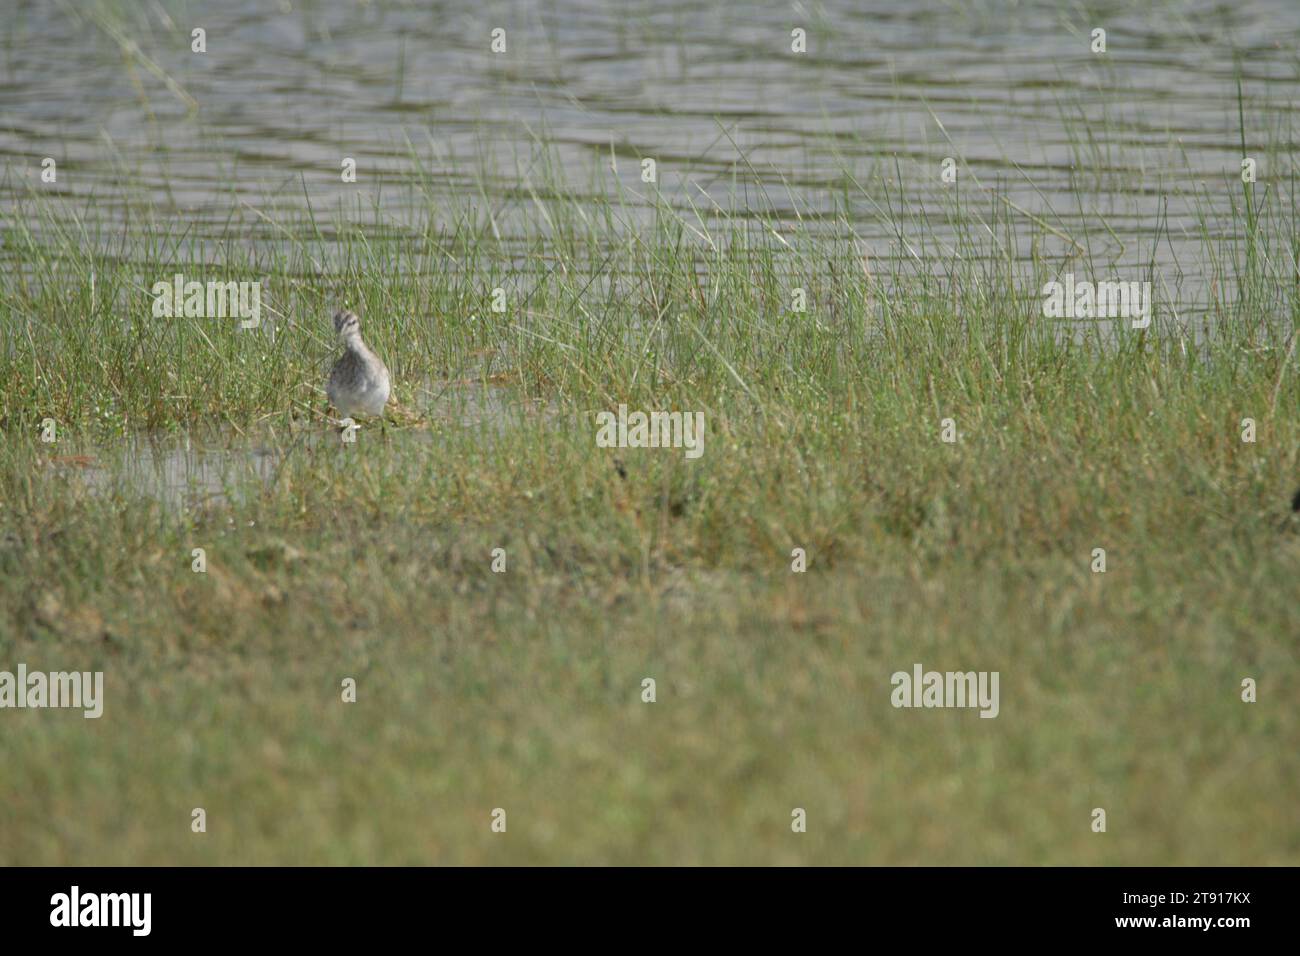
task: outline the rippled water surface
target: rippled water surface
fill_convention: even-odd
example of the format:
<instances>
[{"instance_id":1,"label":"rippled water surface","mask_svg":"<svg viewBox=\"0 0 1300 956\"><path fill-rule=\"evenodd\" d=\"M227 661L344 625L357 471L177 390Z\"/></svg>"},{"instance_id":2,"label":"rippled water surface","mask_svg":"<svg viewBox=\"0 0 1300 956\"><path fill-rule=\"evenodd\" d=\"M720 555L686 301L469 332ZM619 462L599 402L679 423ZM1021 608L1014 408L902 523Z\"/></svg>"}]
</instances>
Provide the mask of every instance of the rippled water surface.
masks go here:
<instances>
[{"instance_id":1,"label":"rippled water surface","mask_svg":"<svg viewBox=\"0 0 1300 956\"><path fill-rule=\"evenodd\" d=\"M660 200L704 221L719 212L779 221L785 229L846 229L879 260L915 260L955 250L950 220L956 199L989 225L990 252L1002 243L1019 259L1084 250L1097 269L1159 268L1165 288L1187 296L1205 284L1214 267L1207 248L1238 241L1242 137L1266 187L1289 197L1300 41L1300 5L1290 0L1160 0L1147 4L948 2L699 3L568 0L552 3L280 2L17 2L0 25L0 213L22 216L32 195L61 195L90 241L118 249L162 223L192 241L236 235L244 242L283 242L283 221L310 214L325 239L337 221L368 221L374 242L433 217L450 228L464 207L488 214L502 239L521 239L546 227L537 206L557 180L590 200L616 198L624 226ZM941 162L951 155L959 166L956 186L940 183ZM57 185L39 183L40 159L58 161ZM658 185L641 182L641 158L657 160ZM342 158L357 161L358 183L340 182ZM207 53L190 52L194 27L206 29ZM1090 51L1091 31L1107 30L1107 52ZM791 52L794 28L807 30L807 53ZM489 49L494 28L505 30L506 52Z\"/></svg>"}]
</instances>

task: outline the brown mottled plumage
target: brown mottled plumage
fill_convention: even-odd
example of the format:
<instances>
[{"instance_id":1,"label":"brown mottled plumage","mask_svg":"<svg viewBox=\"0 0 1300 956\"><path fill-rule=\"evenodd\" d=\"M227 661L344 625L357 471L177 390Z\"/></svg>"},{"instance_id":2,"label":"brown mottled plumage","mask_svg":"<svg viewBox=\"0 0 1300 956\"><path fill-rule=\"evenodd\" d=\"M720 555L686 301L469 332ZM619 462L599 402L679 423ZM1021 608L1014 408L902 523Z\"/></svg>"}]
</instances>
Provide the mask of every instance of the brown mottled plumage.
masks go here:
<instances>
[{"instance_id":1,"label":"brown mottled plumage","mask_svg":"<svg viewBox=\"0 0 1300 956\"><path fill-rule=\"evenodd\" d=\"M345 348L344 354L336 361L331 371L326 390L330 402L343 418L358 414L381 417L390 394L389 372L381 359L366 345L361 336L359 319L354 312L340 311L334 315L334 326Z\"/></svg>"}]
</instances>

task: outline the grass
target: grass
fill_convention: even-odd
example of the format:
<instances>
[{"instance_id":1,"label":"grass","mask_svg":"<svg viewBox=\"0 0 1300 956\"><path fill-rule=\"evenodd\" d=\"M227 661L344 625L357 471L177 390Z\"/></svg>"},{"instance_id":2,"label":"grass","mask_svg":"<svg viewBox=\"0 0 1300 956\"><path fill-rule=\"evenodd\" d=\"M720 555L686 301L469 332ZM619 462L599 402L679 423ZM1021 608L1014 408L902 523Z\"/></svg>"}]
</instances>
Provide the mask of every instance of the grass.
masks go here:
<instances>
[{"instance_id":1,"label":"grass","mask_svg":"<svg viewBox=\"0 0 1300 956\"><path fill-rule=\"evenodd\" d=\"M1247 192L1229 220L1204 226L1213 290L1193 321L1159 307L1151 329L1064 328L1041 319L1039 288L1065 267L1102 275L1108 264L1007 251L1061 240L1053 225L956 189L937 200L952 243L896 223L925 261L876 262L853 236L849 217L817 222L684 209L651 195L648 215L630 213L627 193L592 199L544 173L511 199L530 241L498 240L492 217L468 195L403 228L350 214L260 222L274 240L242 243L244 209L204 242L155 218L115 247L71 201L28 196L5 240L0 277L0 667L104 670L107 702L98 722L65 711L6 711L0 745L0 864L467 863L1295 864L1300 858L1295 580L1300 573L1300 520L1288 512L1298 468L1294 214L1277 191ZM368 341L389 361L407 417L345 446L319 420L329 315L343 301L361 312ZM270 478L232 469L222 494L178 504L130 477L137 438L272 450ZM262 278L268 321L253 333L208 319L150 320L148 285L178 270L190 278ZM594 413L619 405L704 411L705 453L596 449ZM1001 714L893 709L889 676L918 662L931 669L1000 671ZM429 397L453 388L503 402L503 410L464 419ZM840 184L890 217L900 205L884 177ZM791 833L792 808L808 810L808 833ZM1108 833L1091 833L1092 808L1107 809ZM1259 681L1258 703L1240 701L1244 677ZM207 833L190 832L192 808L207 810ZM58 445L39 441L44 419L58 423ZM488 828L496 807L509 814L505 836ZM792 549L807 550L808 572L791 572ZM961 440L940 441L942 419L953 418ZM206 549L207 573L191 571L192 548ZM807 313L790 308L795 286L808 291ZM493 548L506 549L506 572L490 571ZM1090 572L1095 547L1106 549L1106 573ZM357 703L340 700L347 677L358 681ZM643 679L656 680L657 702L641 702Z\"/></svg>"}]
</instances>

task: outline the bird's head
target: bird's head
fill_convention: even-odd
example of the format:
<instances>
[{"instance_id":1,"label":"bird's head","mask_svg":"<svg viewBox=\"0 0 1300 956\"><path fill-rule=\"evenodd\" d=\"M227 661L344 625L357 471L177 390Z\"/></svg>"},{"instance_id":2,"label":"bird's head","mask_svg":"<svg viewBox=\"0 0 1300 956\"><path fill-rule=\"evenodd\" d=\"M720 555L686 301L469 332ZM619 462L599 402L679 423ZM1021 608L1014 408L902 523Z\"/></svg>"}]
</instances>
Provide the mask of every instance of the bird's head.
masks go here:
<instances>
[{"instance_id":1,"label":"bird's head","mask_svg":"<svg viewBox=\"0 0 1300 956\"><path fill-rule=\"evenodd\" d=\"M335 313L333 320L335 330L340 339L345 340L360 332L360 321L358 316L352 311L343 310Z\"/></svg>"}]
</instances>

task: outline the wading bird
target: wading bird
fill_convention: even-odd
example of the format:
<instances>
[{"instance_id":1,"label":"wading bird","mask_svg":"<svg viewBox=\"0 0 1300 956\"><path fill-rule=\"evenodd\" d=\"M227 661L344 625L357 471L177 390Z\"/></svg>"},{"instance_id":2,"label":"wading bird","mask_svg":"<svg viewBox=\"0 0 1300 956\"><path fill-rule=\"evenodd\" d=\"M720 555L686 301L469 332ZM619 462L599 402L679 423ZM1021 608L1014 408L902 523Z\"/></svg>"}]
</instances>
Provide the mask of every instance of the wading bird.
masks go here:
<instances>
[{"instance_id":1,"label":"wading bird","mask_svg":"<svg viewBox=\"0 0 1300 956\"><path fill-rule=\"evenodd\" d=\"M344 310L334 314L334 327L345 349L344 353L334 364L328 380L326 391L329 401L343 419L358 414L381 417L390 394L390 379L388 370L382 361L363 341L360 330L360 320L354 312Z\"/></svg>"}]
</instances>

